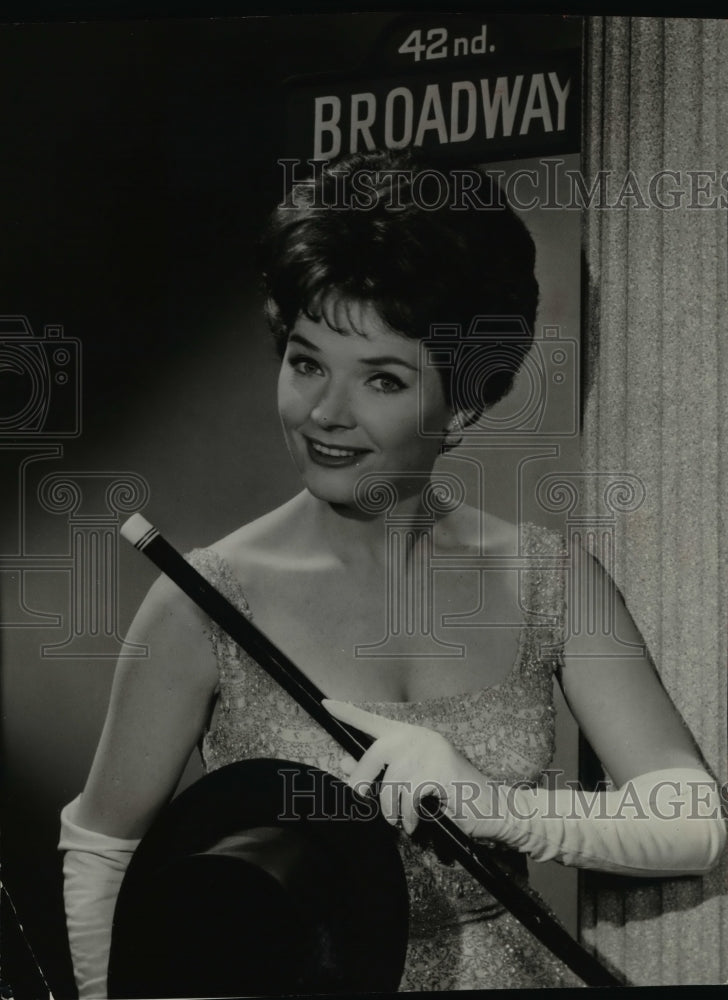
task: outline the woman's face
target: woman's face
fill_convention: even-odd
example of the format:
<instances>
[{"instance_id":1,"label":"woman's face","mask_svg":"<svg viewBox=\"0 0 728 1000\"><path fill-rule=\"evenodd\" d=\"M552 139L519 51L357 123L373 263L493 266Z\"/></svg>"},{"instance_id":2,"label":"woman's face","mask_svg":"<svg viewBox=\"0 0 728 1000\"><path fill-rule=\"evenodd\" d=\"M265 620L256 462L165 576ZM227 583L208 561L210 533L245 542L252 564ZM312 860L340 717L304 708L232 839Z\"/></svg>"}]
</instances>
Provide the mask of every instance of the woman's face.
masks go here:
<instances>
[{"instance_id":1,"label":"woman's face","mask_svg":"<svg viewBox=\"0 0 728 1000\"><path fill-rule=\"evenodd\" d=\"M279 376L278 405L287 445L306 486L314 496L331 503L352 504L357 481L364 475L382 473L382 479L397 480L397 473L430 473L453 411L447 406L438 370L422 361L420 342L392 332L369 304L337 304L335 322L344 332L333 330L323 318L316 322L300 314L288 341Z\"/></svg>"}]
</instances>

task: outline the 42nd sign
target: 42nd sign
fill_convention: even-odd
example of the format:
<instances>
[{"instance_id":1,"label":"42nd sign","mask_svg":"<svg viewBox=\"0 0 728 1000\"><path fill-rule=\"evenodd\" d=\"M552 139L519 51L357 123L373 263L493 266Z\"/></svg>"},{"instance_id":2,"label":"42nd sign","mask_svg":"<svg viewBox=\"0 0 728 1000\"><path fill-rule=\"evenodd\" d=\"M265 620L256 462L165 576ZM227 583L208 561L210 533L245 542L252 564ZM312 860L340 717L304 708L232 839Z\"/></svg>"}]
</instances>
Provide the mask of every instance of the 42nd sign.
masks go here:
<instances>
[{"instance_id":1,"label":"42nd sign","mask_svg":"<svg viewBox=\"0 0 728 1000\"><path fill-rule=\"evenodd\" d=\"M410 32L406 38L396 49L399 54L411 57L416 62L442 59L482 55L495 52L496 45L488 42L488 24L482 24L479 31L472 35L465 34L451 37L447 27L434 27L427 29L416 28Z\"/></svg>"},{"instance_id":2,"label":"42nd sign","mask_svg":"<svg viewBox=\"0 0 728 1000\"><path fill-rule=\"evenodd\" d=\"M567 154L580 149L580 51L571 34L545 41L536 33L522 37L496 19L485 21L481 15L440 15L435 19L408 16L386 27L351 74L288 78L284 90L286 109L285 156L321 160L377 148L400 149L410 146L423 148L430 157L468 162L494 162L506 158Z\"/></svg>"}]
</instances>

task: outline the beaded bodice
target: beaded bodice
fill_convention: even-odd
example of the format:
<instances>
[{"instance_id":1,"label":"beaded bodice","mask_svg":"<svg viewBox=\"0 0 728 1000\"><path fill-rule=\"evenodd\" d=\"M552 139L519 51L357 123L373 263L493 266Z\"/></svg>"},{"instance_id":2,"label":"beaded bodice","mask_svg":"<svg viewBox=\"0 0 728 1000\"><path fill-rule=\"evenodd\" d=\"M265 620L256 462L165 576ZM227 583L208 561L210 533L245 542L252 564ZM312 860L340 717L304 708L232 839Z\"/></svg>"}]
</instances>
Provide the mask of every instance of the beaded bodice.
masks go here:
<instances>
[{"instance_id":1,"label":"beaded bodice","mask_svg":"<svg viewBox=\"0 0 728 1000\"><path fill-rule=\"evenodd\" d=\"M526 523L521 527L520 590L523 618L516 659L502 682L476 692L436 697L417 702L358 702L358 706L385 716L438 730L488 777L512 783L524 780L536 783L551 761L554 748L553 672L561 664L564 608L563 538L555 532ZM238 760L253 757L275 757L315 765L343 778L340 763L342 750L267 673L213 622L208 629L219 669L218 701L211 725L200 743L204 764L208 772ZM401 852L409 882L411 910L410 937L427 936L436 926L453 925L501 910L490 895L459 867L439 861L432 852L401 834ZM255 615L228 563L213 548L193 549L185 558L252 621Z\"/></svg>"}]
</instances>

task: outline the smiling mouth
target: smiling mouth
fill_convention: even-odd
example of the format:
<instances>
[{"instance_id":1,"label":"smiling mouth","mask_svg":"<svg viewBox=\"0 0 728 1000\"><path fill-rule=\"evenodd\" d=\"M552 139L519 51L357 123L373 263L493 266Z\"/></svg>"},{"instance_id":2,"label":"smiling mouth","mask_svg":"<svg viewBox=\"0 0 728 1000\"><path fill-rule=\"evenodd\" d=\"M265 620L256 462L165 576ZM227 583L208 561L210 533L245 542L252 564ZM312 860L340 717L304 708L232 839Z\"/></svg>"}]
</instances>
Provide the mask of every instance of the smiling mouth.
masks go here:
<instances>
[{"instance_id":1,"label":"smiling mouth","mask_svg":"<svg viewBox=\"0 0 728 1000\"><path fill-rule=\"evenodd\" d=\"M315 460L320 460L327 464L339 463L343 464L354 461L358 458L366 453L368 449L348 448L331 445L326 445L314 439L304 436L306 441L309 453Z\"/></svg>"}]
</instances>

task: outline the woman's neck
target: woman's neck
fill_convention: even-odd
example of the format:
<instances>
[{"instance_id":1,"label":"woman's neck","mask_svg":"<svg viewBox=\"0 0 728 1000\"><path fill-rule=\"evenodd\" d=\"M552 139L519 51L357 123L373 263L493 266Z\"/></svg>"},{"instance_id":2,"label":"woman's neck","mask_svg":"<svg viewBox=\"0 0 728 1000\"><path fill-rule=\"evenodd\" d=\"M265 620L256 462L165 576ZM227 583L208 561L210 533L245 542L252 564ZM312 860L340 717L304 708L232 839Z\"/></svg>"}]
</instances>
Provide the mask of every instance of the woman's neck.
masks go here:
<instances>
[{"instance_id":1,"label":"woman's neck","mask_svg":"<svg viewBox=\"0 0 728 1000\"><path fill-rule=\"evenodd\" d=\"M407 546L408 551L424 534L431 532L436 518L423 505L420 496L407 497L383 512L377 512L373 501L371 510L362 510L354 506L333 504L319 499L306 490L296 498L297 527L301 528L303 543L317 552L328 551L338 561L345 565L381 567L388 558L388 528L395 525L399 536Z\"/></svg>"}]
</instances>

